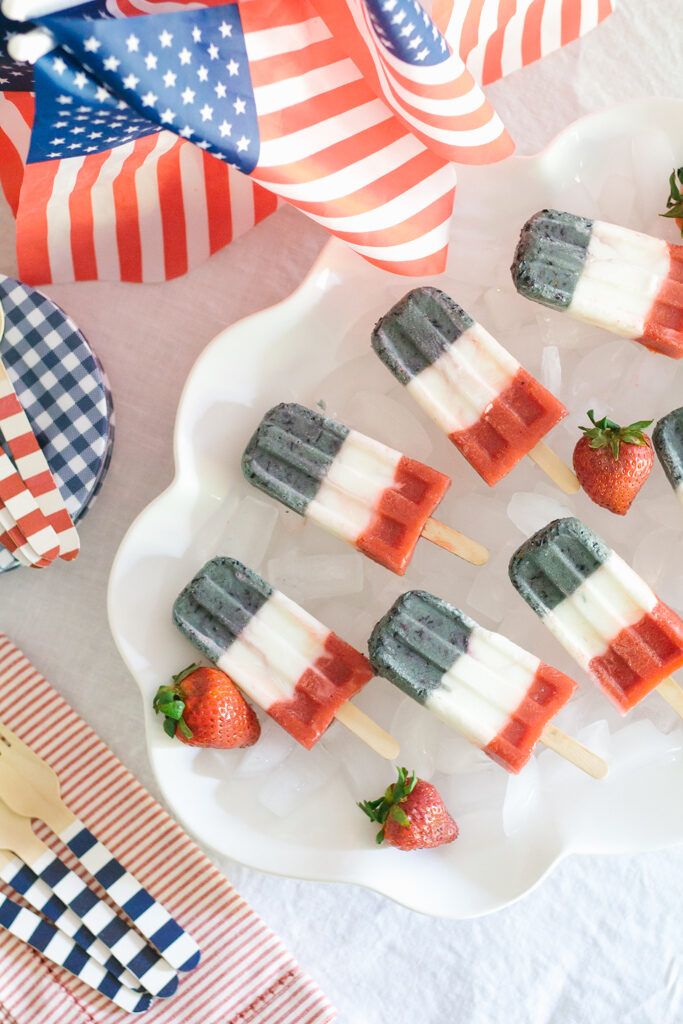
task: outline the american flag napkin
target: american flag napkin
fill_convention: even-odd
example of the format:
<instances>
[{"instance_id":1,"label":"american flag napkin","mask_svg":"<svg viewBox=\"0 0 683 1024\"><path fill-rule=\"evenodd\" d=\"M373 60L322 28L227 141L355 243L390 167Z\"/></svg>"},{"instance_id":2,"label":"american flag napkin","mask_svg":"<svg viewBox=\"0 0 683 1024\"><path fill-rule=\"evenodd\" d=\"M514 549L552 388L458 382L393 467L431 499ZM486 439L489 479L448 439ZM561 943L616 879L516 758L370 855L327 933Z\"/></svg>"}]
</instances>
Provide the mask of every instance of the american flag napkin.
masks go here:
<instances>
[{"instance_id":1,"label":"american flag napkin","mask_svg":"<svg viewBox=\"0 0 683 1024\"><path fill-rule=\"evenodd\" d=\"M202 963L192 974L183 975L177 996L156 1002L143 1018L151 1024L329 1024L337 1018L329 1002L274 935L190 839L8 639L0 633L0 718L58 771L67 803L196 939L202 950ZM15 1024L123 1024L130 1016L70 975L48 963L28 947L0 929L0 1022ZM79 863L61 848L60 854L69 866L80 873ZM58 850L50 833L42 828L39 834ZM13 895L3 884L0 890Z\"/></svg>"},{"instance_id":2,"label":"american flag napkin","mask_svg":"<svg viewBox=\"0 0 683 1024\"><path fill-rule=\"evenodd\" d=\"M287 200L380 268L404 275L436 274L444 269L456 186L455 163L489 163L509 156L514 144L480 87L578 37L611 13L613 0L436 0L433 19L418 0L95 0L33 20L51 33L56 47L38 61L33 82L27 85L25 69L0 66L0 179L17 217L17 247L21 277L30 282L97 279L158 280L180 275Z\"/></svg>"}]
</instances>

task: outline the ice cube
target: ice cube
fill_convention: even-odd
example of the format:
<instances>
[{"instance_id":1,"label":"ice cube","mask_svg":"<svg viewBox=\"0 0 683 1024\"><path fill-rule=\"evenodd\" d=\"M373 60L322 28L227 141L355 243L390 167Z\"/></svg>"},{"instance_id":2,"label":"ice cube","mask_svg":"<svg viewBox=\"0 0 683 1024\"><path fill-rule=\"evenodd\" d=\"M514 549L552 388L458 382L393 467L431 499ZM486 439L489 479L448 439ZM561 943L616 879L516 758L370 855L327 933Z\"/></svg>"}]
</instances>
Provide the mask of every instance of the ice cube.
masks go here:
<instances>
[{"instance_id":1,"label":"ice cube","mask_svg":"<svg viewBox=\"0 0 683 1024\"><path fill-rule=\"evenodd\" d=\"M439 790L451 814L459 823L462 816L483 812L494 813L502 808L507 783L508 773L485 755L481 754L483 759L476 770L465 773L445 775L439 780Z\"/></svg>"},{"instance_id":2,"label":"ice cube","mask_svg":"<svg viewBox=\"0 0 683 1024\"><path fill-rule=\"evenodd\" d=\"M293 600L302 604L315 599L325 599L352 594L360 593L363 587L363 557L360 553L302 555L298 552L292 552L270 560L267 567L268 580L276 589L280 590Z\"/></svg>"},{"instance_id":3,"label":"ice cube","mask_svg":"<svg viewBox=\"0 0 683 1024\"><path fill-rule=\"evenodd\" d=\"M257 743L245 750L241 757L235 773L235 777L242 778L248 778L263 774L279 766L286 760L296 747L296 742L281 726L271 719L267 719L262 725L261 735Z\"/></svg>"},{"instance_id":4,"label":"ice cube","mask_svg":"<svg viewBox=\"0 0 683 1024\"><path fill-rule=\"evenodd\" d=\"M666 757L671 753L672 745L677 749L673 736L667 736L660 732L649 719L643 719L631 722L612 736L612 745L610 770L614 772L630 771L656 762Z\"/></svg>"},{"instance_id":5,"label":"ice cube","mask_svg":"<svg viewBox=\"0 0 683 1024\"><path fill-rule=\"evenodd\" d=\"M541 364L541 381L548 390L556 396L560 396L562 385L562 366L558 347L554 346L548 346L543 349Z\"/></svg>"},{"instance_id":6,"label":"ice cube","mask_svg":"<svg viewBox=\"0 0 683 1024\"><path fill-rule=\"evenodd\" d=\"M672 563L672 555L678 545L678 536L676 531L664 527L646 532L640 540L635 550L632 561L633 568L659 593L663 593L666 587Z\"/></svg>"},{"instance_id":7,"label":"ice cube","mask_svg":"<svg viewBox=\"0 0 683 1024\"><path fill-rule=\"evenodd\" d=\"M509 774L503 806L503 830L507 836L511 836L521 831L533 820L537 819L540 809L541 797L538 764L533 756L519 774Z\"/></svg>"},{"instance_id":8,"label":"ice cube","mask_svg":"<svg viewBox=\"0 0 683 1024\"><path fill-rule=\"evenodd\" d=\"M560 501L544 494L532 492L515 492L509 502L507 508L507 516L526 538L555 519L562 518L572 515L571 509Z\"/></svg>"},{"instance_id":9,"label":"ice cube","mask_svg":"<svg viewBox=\"0 0 683 1024\"><path fill-rule=\"evenodd\" d=\"M339 723L333 723L319 742L339 766L343 777L354 800L370 800L379 797L396 777L395 768Z\"/></svg>"},{"instance_id":10,"label":"ice cube","mask_svg":"<svg viewBox=\"0 0 683 1024\"><path fill-rule=\"evenodd\" d=\"M394 387L395 379L384 365L372 351L368 351L366 354L336 365L333 371L318 385L308 404L313 406L320 401L324 402L326 414L332 417L342 418L345 407L356 392L361 381L365 389L385 394ZM369 350L369 340L367 346Z\"/></svg>"},{"instance_id":11,"label":"ice cube","mask_svg":"<svg viewBox=\"0 0 683 1024\"><path fill-rule=\"evenodd\" d=\"M475 613L481 613L494 624L501 621L512 598L513 592L508 577L507 570L510 558L516 547L515 543L508 543L495 554L487 565L477 570L473 584L469 591L467 598L467 606Z\"/></svg>"},{"instance_id":12,"label":"ice cube","mask_svg":"<svg viewBox=\"0 0 683 1024\"><path fill-rule=\"evenodd\" d=\"M295 812L309 797L324 785L336 769L337 764L327 751L322 748L317 747L310 751L297 747L277 770L270 773L258 793L259 803L276 816L284 818Z\"/></svg>"},{"instance_id":13,"label":"ice cube","mask_svg":"<svg viewBox=\"0 0 683 1024\"><path fill-rule=\"evenodd\" d=\"M279 517L277 505L269 503L247 495L239 504L229 520L225 529L217 541L216 550L239 559L252 568L259 568L266 554Z\"/></svg>"},{"instance_id":14,"label":"ice cube","mask_svg":"<svg viewBox=\"0 0 683 1024\"><path fill-rule=\"evenodd\" d=\"M415 415L411 409L409 396L405 395L405 389L401 388L399 392L400 400L371 391L363 390L357 391L344 406L344 422L355 429L415 459L426 461L433 448L432 440L424 424L424 420Z\"/></svg>"},{"instance_id":15,"label":"ice cube","mask_svg":"<svg viewBox=\"0 0 683 1024\"><path fill-rule=\"evenodd\" d=\"M543 345L550 345L564 351L571 351L595 346L596 332L594 328L580 322L566 315L546 310L542 313L536 313L537 328L540 334L540 339Z\"/></svg>"},{"instance_id":16,"label":"ice cube","mask_svg":"<svg viewBox=\"0 0 683 1024\"><path fill-rule=\"evenodd\" d=\"M621 175L615 174L609 176L604 183L600 193L598 201L601 219L617 224L626 226L631 224L637 192L636 186L632 178Z\"/></svg>"},{"instance_id":17,"label":"ice cube","mask_svg":"<svg viewBox=\"0 0 683 1024\"><path fill-rule=\"evenodd\" d=\"M465 774L469 772L482 770L482 766L489 760L486 754L458 733L444 725L436 747L435 756L436 768L438 772L448 775L457 774Z\"/></svg>"},{"instance_id":18,"label":"ice cube","mask_svg":"<svg viewBox=\"0 0 683 1024\"><path fill-rule=\"evenodd\" d=\"M633 353L624 340L618 339L597 346L581 358L575 368L571 388L574 399L574 408L581 406L588 409L587 399L597 391L603 397L596 411L600 416L606 400L612 397L612 392L620 386L622 375Z\"/></svg>"},{"instance_id":19,"label":"ice cube","mask_svg":"<svg viewBox=\"0 0 683 1024\"><path fill-rule=\"evenodd\" d=\"M536 314L533 304L524 299L515 292L512 283L506 290L498 287L490 288L484 293L484 314L482 318L483 326L491 333L504 345L506 334L513 332L518 328L526 324L532 323Z\"/></svg>"},{"instance_id":20,"label":"ice cube","mask_svg":"<svg viewBox=\"0 0 683 1024\"><path fill-rule=\"evenodd\" d=\"M399 758L400 763L426 780L431 779L436 769L436 751L438 747L441 723L425 708L409 697L405 697L401 702L391 722L390 731L400 743L401 748Z\"/></svg>"},{"instance_id":21,"label":"ice cube","mask_svg":"<svg viewBox=\"0 0 683 1024\"><path fill-rule=\"evenodd\" d=\"M594 753L599 756L608 761L610 757L611 743L611 735L610 728L606 719L602 718L587 725L581 729L576 734L576 738L585 746Z\"/></svg>"},{"instance_id":22,"label":"ice cube","mask_svg":"<svg viewBox=\"0 0 683 1024\"><path fill-rule=\"evenodd\" d=\"M638 199L638 208L640 216L645 220L652 217L664 208L668 192L668 179L673 168L681 164L676 158L671 141L665 131L655 130L636 133L631 144L634 183ZM620 218L617 223L625 223Z\"/></svg>"}]
</instances>

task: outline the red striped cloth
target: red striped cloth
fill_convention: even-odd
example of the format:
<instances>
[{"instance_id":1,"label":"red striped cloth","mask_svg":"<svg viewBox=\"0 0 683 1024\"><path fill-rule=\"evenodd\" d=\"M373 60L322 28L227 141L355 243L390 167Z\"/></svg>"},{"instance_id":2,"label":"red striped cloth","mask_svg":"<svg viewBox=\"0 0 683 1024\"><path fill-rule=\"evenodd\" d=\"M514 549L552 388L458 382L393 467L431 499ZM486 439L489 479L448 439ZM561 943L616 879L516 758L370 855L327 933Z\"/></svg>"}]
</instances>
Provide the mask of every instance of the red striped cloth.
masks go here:
<instances>
[{"instance_id":1,"label":"red striped cloth","mask_svg":"<svg viewBox=\"0 0 683 1024\"><path fill-rule=\"evenodd\" d=\"M5 636L0 633L0 719L52 765L60 775L65 801L196 939L202 950L202 962L196 972L183 976L178 994L168 1001L157 1001L143 1018L152 1024L328 1024L337 1018L333 1008L280 942L192 841ZM0 929L0 1024L122 1024L131 1017ZM78 863L44 828L39 832L73 869L82 872Z\"/></svg>"}]
</instances>

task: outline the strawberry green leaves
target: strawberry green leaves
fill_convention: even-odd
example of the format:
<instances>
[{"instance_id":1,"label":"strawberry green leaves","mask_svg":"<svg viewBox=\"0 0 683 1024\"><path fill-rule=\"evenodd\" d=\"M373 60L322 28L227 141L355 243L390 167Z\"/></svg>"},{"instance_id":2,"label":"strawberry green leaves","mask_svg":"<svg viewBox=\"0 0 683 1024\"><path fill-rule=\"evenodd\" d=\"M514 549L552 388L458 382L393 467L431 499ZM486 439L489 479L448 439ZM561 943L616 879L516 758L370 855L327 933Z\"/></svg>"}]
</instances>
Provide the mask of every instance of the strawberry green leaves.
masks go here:
<instances>
[{"instance_id":1,"label":"strawberry green leaves","mask_svg":"<svg viewBox=\"0 0 683 1024\"><path fill-rule=\"evenodd\" d=\"M683 235L683 167L671 172L669 180L670 192L666 205L666 211L659 215L663 217L675 219L681 229L681 234Z\"/></svg>"},{"instance_id":2,"label":"strawberry green leaves","mask_svg":"<svg viewBox=\"0 0 683 1024\"><path fill-rule=\"evenodd\" d=\"M382 827L376 835L376 841L379 845L383 842L386 822L390 818L401 826L406 828L410 826L410 819L400 805L413 791L418 783L418 779L415 773L410 774L405 767L397 768L398 780L388 787L382 797L372 801L359 802L357 806L374 822L380 823Z\"/></svg>"},{"instance_id":3,"label":"strawberry green leaves","mask_svg":"<svg viewBox=\"0 0 683 1024\"><path fill-rule=\"evenodd\" d=\"M621 444L641 446L650 444L649 437L642 432L652 424L652 420L634 422L625 427L621 426L605 416L597 421L593 410L589 410L587 414L592 426L579 428L589 442L590 448L596 450L608 447L615 461L619 460L620 448Z\"/></svg>"},{"instance_id":4,"label":"strawberry green leaves","mask_svg":"<svg viewBox=\"0 0 683 1024\"><path fill-rule=\"evenodd\" d=\"M153 711L164 716L163 729L170 738L174 738L178 729L187 739L191 739L193 734L183 717L185 709L185 703L177 689L180 683L200 666L193 664L172 677L172 685L163 685L159 687L153 701Z\"/></svg>"}]
</instances>

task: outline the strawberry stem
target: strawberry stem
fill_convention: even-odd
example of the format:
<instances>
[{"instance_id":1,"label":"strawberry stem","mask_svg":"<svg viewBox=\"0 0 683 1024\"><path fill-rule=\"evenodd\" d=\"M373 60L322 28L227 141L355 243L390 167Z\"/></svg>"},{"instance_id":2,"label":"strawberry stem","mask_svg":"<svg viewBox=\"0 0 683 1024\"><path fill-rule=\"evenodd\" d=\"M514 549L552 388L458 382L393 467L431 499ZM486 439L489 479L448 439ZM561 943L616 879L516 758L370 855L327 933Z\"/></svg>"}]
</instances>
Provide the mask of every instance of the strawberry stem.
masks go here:
<instances>
[{"instance_id":1,"label":"strawberry stem","mask_svg":"<svg viewBox=\"0 0 683 1024\"><path fill-rule=\"evenodd\" d=\"M158 689L153 700L153 711L164 716L163 729L170 738L175 738L177 730L187 739L191 739L193 734L183 717L185 705L180 688L181 682L200 667L194 663L176 675L172 676L172 684L161 685Z\"/></svg>"},{"instance_id":2,"label":"strawberry stem","mask_svg":"<svg viewBox=\"0 0 683 1024\"><path fill-rule=\"evenodd\" d=\"M595 416L594 410L590 409L587 414L591 424L590 427L580 426L579 428L588 440L590 448L596 450L608 447L615 461L619 460L620 447L623 443L637 446L650 446L650 438L643 432L654 421L650 420L635 421L624 428L606 416L598 420Z\"/></svg>"},{"instance_id":3,"label":"strawberry stem","mask_svg":"<svg viewBox=\"0 0 683 1024\"><path fill-rule=\"evenodd\" d=\"M669 180L669 186L670 190L666 205L666 211L660 214L661 217L676 219L683 219L683 167L672 170ZM680 233L683 235L683 226Z\"/></svg>"},{"instance_id":4,"label":"strawberry stem","mask_svg":"<svg viewBox=\"0 0 683 1024\"><path fill-rule=\"evenodd\" d=\"M387 787L383 796L374 800L359 802L358 807L368 816L371 821L379 823L382 827L376 835L376 843L381 844L384 839L384 827L389 817L403 827L410 827L410 818L400 806L414 790L418 780L415 772L409 773L405 767L398 767L397 772L397 781Z\"/></svg>"}]
</instances>

